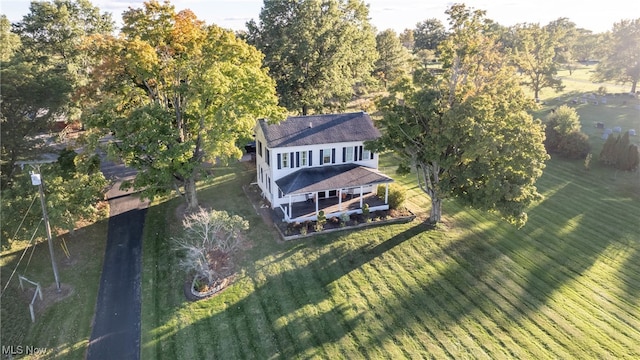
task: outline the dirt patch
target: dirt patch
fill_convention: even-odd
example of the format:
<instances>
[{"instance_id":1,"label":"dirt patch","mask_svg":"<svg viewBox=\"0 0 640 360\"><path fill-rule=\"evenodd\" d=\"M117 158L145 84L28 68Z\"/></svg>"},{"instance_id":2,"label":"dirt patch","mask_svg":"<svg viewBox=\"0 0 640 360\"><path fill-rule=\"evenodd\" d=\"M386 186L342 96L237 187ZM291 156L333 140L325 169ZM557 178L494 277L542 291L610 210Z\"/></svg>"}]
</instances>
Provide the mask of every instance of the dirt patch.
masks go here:
<instances>
[{"instance_id":1,"label":"dirt patch","mask_svg":"<svg viewBox=\"0 0 640 360\"><path fill-rule=\"evenodd\" d=\"M37 317L42 314L50 307L56 303L70 296L74 293L74 288L70 285L61 283L59 292L55 284L41 288L42 294L42 300L37 295L34 304L34 311ZM35 286L25 284L25 289L21 292L25 305L28 306L34 296L36 290Z\"/></svg>"}]
</instances>

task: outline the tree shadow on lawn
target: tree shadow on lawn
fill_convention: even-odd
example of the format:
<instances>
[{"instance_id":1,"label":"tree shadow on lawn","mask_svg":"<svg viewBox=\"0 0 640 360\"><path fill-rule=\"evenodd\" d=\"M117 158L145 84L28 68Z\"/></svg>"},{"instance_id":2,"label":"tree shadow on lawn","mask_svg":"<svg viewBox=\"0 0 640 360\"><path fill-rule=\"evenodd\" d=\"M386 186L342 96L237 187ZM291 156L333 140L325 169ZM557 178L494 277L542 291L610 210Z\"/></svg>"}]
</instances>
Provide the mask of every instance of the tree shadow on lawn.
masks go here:
<instances>
[{"instance_id":1,"label":"tree shadow on lawn","mask_svg":"<svg viewBox=\"0 0 640 360\"><path fill-rule=\"evenodd\" d=\"M253 283L254 290L244 297L209 317L200 319L174 333L168 328L166 333L155 336L162 338L169 336L174 342L192 332L210 331L213 343L207 344L208 350L204 352L214 357L235 358L246 357L269 358L278 356L286 358L305 356L321 355L323 345L336 342L353 331L362 322L363 314L354 314L349 303L333 304L328 310L306 313L304 309L310 305L318 309L317 305L325 301L332 301L332 290L328 285L339 278L428 229L429 225L418 223L386 241L373 246L368 243L355 250L340 248L333 249L303 266L285 270L273 275L265 275L261 269L248 269L245 280ZM240 342L233 348L225 348L223 353L216 353L215 349L220 350L213 340L223 336L236 336L230 342ZM212 330L224 322L234 330L223 334L217 334ZM226 291L234 290L228 289L218 296L224 297ZM366 353L367 349L361 348L362 353ZM247 325L248 321L255 326Z\"/></svg>"},{"instance_id":2,"label":"tree shadow on lawn","mask_svg":"<svg viewBox=\"0 0 640 360\"><path fill-rule=\"evenodd\" d=\"M356 344L359 354L375 354L375 348L389 339L394 339L415 326L425 329L461 326L465 317L473 317L479 311L505 332L510 330L500 327L510 323L521 324L532 313L539 311L561 287L573 282L589 291L580 278L616 240L618 235L632 230L617 227L617 233L601 237L587 234L591 231L597 231L603 210L598 207L605 195L583 194L592 198L585 210L569 203L579 192L562 187L529 212L529 224L519 231L493 216L486 227L475 220L453 226L472 226L465 235L451 243L440 245L440 253L451 259L427 283L413 283L408 279L397 277L407 291L385 300L386 318L380 320L383 325L377 332L365 335L366 340ZM413 223L400 226L404 230L383 241L369 241L356 249L342 243L308 263L297 264L289 257L297 252L328 246L337 239L334 235L322 235L316 239L288 246L276 260L257 268L248 268L245 280L253 283L253 288L228 301L210 316L199 319L174 332L175 328L158 335L164 341L176 341L203 332L212 338L199 352L212 356L229 358L248 357L266 358L281 357L322 356L322 346L333 343L352 333L366 321L364 314L355 312L347 303L335 301L335 281L386 253L402 251L416 242L431 240L420 235L431 228L425 223ZM275 262L293 262L294 267L271 275L263 271L263 266L270 266ZM326 301L332 304L328 310L307 312L309 304L317 310ZM515 288L502 287L501 277L517 284ZM438 253L425 253L425 261L436 260ZM585 339L584 347L588 348L590 339ZM225 342L234 344L231 348L221 344ZM562 211L551 212L546 206ZM501 300L498 306L494 301L495 297ZM222 326L227 332L216 331ZM404 269L411 274L415 269ZM634 259L640 256L636 250Z\"/></svg>"}]
</instances>

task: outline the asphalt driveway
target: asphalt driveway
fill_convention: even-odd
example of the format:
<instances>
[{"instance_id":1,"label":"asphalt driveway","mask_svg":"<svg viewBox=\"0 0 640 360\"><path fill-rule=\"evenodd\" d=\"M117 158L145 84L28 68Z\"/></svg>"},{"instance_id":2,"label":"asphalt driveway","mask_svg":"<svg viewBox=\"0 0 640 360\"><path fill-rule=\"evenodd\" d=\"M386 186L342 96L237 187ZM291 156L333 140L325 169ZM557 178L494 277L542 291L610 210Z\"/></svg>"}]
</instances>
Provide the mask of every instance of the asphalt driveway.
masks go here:
<instances>
[{"instance_id":1,"label":"asphalt driveway","mask_svg":"<svg viewBox=\"0 0 640 360\"><path fill-rule=\"evenodd\" d=\"M106 247L100 286L91 336L87 352L87 359L140 359L140 315L141 241L146 211L148 203L140 201L136 196L119 190L119 180L107 194L110 206L110 214Z\"/></svg>"}]
</instances>

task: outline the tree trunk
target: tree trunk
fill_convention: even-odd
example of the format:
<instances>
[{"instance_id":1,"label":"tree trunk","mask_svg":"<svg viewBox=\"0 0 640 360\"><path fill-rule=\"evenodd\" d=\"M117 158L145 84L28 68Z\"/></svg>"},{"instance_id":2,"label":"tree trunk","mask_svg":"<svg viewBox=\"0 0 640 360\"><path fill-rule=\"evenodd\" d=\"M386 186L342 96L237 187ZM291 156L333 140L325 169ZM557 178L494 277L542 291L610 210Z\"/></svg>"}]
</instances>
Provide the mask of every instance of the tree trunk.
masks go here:
<instances>
[{"instance_id":1,"label":"tree trunk","mask_svg":"<svg viewBox=\"0 0 640 360\"><path fill-rule=\"evenodd\" d=\"M199 205L198 202L197 196L195 176L191 176L186 179L184 184L185 190L185 199L187 203L187 212L193 211L197 209Z\"/></svg>"},{"instance_id":2,"label":"tree trunk","mask_svg":"<svg viewBox=\"0 0 640 360\"><path fill-rule=\"evenodd\" d=\"M441 220L442 206L442 200L434 197L431 202L432 207L431 208L429 221L431 224L435 224L440 222Z\"/></svg>"},{"instance_id":3,"label":"tree trunk","mask_svg":"<svg viewBox=\"0 0 640 360\"><path fill-rule=\"evenodd\" d=\"M306 105L303 105L302 110L302 115L305 116L308 114L308 105L304 104Z\"/></svg>"},{"instance_id":4,"label":"tree trunk","mask_svg":"<svg viewBox=\"0 0 640 360\"><path fill-rule=\"evenodd\" d=\"M632 84L631 93L635 95L637 86L637 81L633 81Z\"/></svg>"}]
</instances>

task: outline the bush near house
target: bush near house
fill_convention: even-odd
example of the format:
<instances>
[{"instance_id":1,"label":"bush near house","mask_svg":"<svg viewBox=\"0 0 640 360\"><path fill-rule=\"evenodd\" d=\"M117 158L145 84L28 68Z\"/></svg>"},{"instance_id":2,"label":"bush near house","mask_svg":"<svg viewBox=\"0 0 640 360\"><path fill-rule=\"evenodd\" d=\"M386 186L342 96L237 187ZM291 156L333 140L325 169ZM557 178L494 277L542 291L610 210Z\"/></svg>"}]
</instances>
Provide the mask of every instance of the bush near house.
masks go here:
<instances>
[{"instance_id":1,"label":"bush near house","mask_svg":"<svg viewBox=\"0 0 640 360\"><path fill-rule=\"evenodd\" d=\"M406 199L406 189L402 186L392 182L389 186L388 198L388 202L390 209L397 209L401 208L404 203ZM384 200L385 197L385 192L386 190L384 186L378 186L377 192L377 196Z\"/></svg>"}]
</instances>

